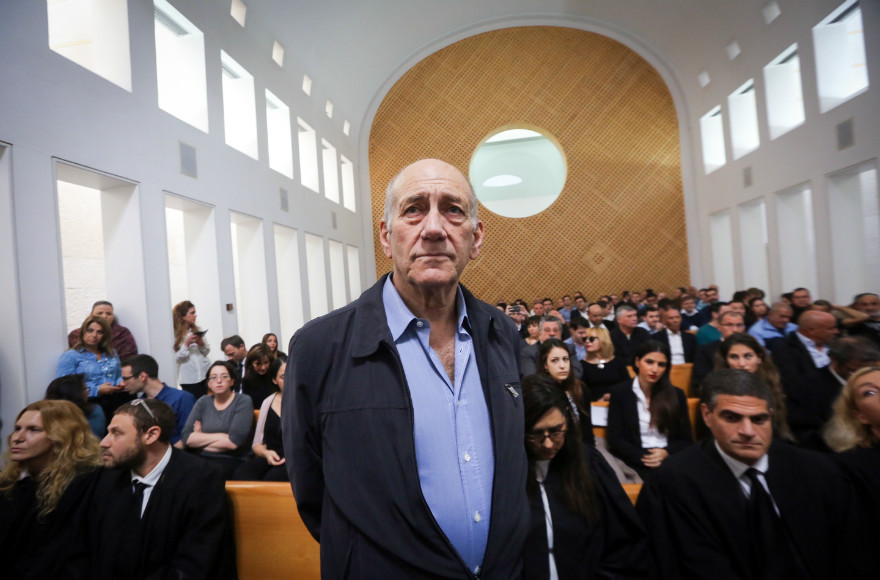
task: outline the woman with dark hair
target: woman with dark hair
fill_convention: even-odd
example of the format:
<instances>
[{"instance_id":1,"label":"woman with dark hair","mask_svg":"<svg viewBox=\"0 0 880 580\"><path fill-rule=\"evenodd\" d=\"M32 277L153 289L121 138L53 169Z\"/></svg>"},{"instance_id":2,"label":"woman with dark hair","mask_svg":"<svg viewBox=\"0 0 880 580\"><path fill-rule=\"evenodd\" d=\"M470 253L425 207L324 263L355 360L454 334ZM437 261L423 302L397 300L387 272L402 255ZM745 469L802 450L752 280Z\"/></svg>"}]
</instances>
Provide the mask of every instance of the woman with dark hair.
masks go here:
<instances>
[{"instance_id":1,"label":"woman with dark hair","mask_svg":"<svg viewBox=\"0 0 880 580\"><path fill-rule=\"evenodd\" d=\"M774 397L773 431L774 435L790 441L794 441L788 422L785 400L785 394L782 387L779 373L772 359L758 341L751 335L747 333L734 333L720 343L715 359L715 369L727 368L745 370L760 377L769 388Z\"/></svg>"},{"instance_id":2,"label":"woman with dark hair","mask_svg":"<svg viewBox=\"0 0 880 580\"><path fill-rule=\"evenodd\" d=\"M523 326L525 329L525 333L523 337L523 346L533 345L538 342L541 316L530 316L524 321Z\"/></svg>"},{"instance_id":3,"label":"woman with dark hair","mask_svg":"<svg viewBox=\"0 0 880 580\"><path fill-rule=\"evenodd\" d=\"M271 365L274 372L274 382L280 391L267 397L261 405L254 435L252 448L254 457L246 461L236 470L234 478L238 480L289 481L282 443L280 418L284 385L284 374L287 364L277 360Z\"/></svg>"},{"instance_id":4,"label":"woman with dark hair","mask_svg":"<svg viewBox=\"0 0 880 580\"><path fill-rule=\"evenodd\" d=\"M88 388L85 383L85 374L73 374L56 378L48 385L44 399L49 400L66 400L71 402L81 409L88 422L93 434L101 439L106 433L106 417L101 407L88 401Z\"/></svg>"},{"instance_id":5,"label":"woman with dark hair","mask_svg":"<svg viewBox=\"0 0 880 580\"><path fill-rule=\"evenodd\" d=\"M249 350L246 358L245 373L242 382L242 393L249 395L253 401L262 402L269 396L277 392L278 388L274 381L278 366L283 362L272 357L269 348L262 344L256 344Z\"/></svg>"},{"instance_id":6,"label":"woman with dark hair","mask_svg":"<svg viewBox=\"0 0 880 580\"><path fill-rule=\"evenodd\" d=\"M272 357L277 358L282 362L286 363L288 359L287 354L278 349L278 337L273 333L268 333L263 336L261 343L268 348Z\"/></svg>"},{"instance_id":7,"label":"woman with dark hair","mask_svg":"<svg viewBox=\"0 0 880 580\"><path fill-rule=\"evenodd\" d=\"M120 392L121 368L120 361L112 347L110 326L104 318L91 315L83 321L77 341L71 349L64 352L59 359L56 371L56 377L74 374L83 374L89 391L89 397L95 398Z\"/></svg>"},{"instance_id":8,"label":"woman with dark hair","mask_svg":"<svg viewBox=\"0 0 880 580\"><path fill-rule=\"evenodd\" d=\"M648 340L637 347L634 354L636 377L612 388L608 411L607 436L609 451L637 472L643 480L671 454L682 450L693 442L686 397L682 390L672 385L669 380L670 355L668 346L653 340Z\"/></svg>"},{"instance_id":9,"label":"woman with dark hair","mask_svg":"<svg viewBox=\"0 0 880 580\"><path fill-rule=\"evenodd\" d=\"M102 452L80 409L68 400L42 400L28 405L17 416L13 430L8 440L8 450L4 455L4 465L0 474L0 555L3 563L4 577L13 580L21 578L61 578L77 536L85 527L85 512L94 479L91 475L102 462Z\"/></svg>"},{"instance_id":10,"label":"woman with dark hair","mask_svg":"<svg viewBox=\"0 0 880 580\"><path fill-rule=\"evenodd\" d=\"M195 306L189 300L178 303L173 308L174 348L178 371L178 383L180 387L194 395L197 399L208 392L208 386L204 380L205 373L211 363L206 355L210 352L210 347L204 336L207 331L200 330L196 323L197 316Z\"/></svg>"},{"instance_id":11,"label":"woman with dark hair","mask_svg":"<svg viewBox=\"0 0 880 580\"><path fill-rule=\"evenodd\" d=\"M578 424L574 421L570 404L548 375L534 375L523 379L523 398L525 421L525 437L529 474L527 488L531 509L530 525L523 552L523 578L527 580L553 578L560 580L600 578L643 578L647 572L645 534L632 506L613 472L598 451L591 447L582 445Z\"/></svg>"},{"instance_id":12,"label":"woman with dark hair","mask_svg":"<svg viewBox=\"0 0 880 580\"><path fill-rule=\"evenodd\" d=\"M230 479L235 470L249 454L249 449L246 445L253 421L253 401L248 395L235 393L233 387L238 377L235 365L229 361L216 361L209 366L206 375L206 379L210 393L197 400L187 420L180 438L186 448L197 451L202 457L219 465L223 471L225 479Z\"/></svg>"},{"instance_id":13,"label":"woman with dark hair","mask_svg":"<svg viewBox=\"0 0 880 580\"><path fill-rule=\"evenodd\" d=\"M765 318L769 310L768 306L761 296L755 296L748 299L746 303L747 309L745 319L746 328L750 328L755 323Z\"/></svg>"},{"instance_id":14,"label":"woman with dark hair","mask_svg":"<svg viewBox=\"0 0 880 580\"><path fill-rule=\"evenodd\" d=\"M538 374L549 376L566 397L572 409L572 419L579 424L584 441L594 445L595 441L593 431L589 403L585 404L583 383L577 379L571 366L570 354L566 344L560 340L551 338L542 343L539 350L539 357Z\"/></svg>"}]
</instances>

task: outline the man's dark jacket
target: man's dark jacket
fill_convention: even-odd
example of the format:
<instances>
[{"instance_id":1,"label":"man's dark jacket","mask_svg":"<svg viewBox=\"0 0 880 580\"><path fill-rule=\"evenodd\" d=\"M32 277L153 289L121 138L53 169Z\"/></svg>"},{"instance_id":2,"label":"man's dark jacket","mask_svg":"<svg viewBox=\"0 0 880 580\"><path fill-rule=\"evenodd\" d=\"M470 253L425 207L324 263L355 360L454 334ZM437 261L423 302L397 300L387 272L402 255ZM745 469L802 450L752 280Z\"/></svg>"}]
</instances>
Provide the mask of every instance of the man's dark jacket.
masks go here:
<instances>
[{"instance_id":1,"label":"man's dark jacket","mask_svg":"<svg viewBox=\"0 0 880 580\"><path fill-rule=\"evenodd\" d=\"M387 274L353 303L305 325L291 340L285 382L289 395L284 397L282 419L285 455L300 516L321 547L321 571L324 578L470 578L474 577L435 520L421 490L415 451L412 402L401 361L387 324L382 295ZM481 578L518 578L521 570L521 551L528 528L529 508L525 490L527 467L523 438L523 410L518 363L520 339L511 320L503 312L476 299L462 287L481 381L490 417L495 457L491 521Z\"/></svg>"},{"instance_id":2,"label":"man's dark jacket","mask_svg":"<svg viewBox=\"0 0 880 580\"><path fill-rule=\"evenodd\" d=\"M120 578L131 580L199 579L222 580L235 577L234 543L227 508L224 482L220 471L213 465L184 451L173 448L171 458L151 493L139 527L129 519L133 496L129 469L104 469L100 475L90 512L88 529L91 572L84 577L94 580Z\"/></svg>"}]
</instances>

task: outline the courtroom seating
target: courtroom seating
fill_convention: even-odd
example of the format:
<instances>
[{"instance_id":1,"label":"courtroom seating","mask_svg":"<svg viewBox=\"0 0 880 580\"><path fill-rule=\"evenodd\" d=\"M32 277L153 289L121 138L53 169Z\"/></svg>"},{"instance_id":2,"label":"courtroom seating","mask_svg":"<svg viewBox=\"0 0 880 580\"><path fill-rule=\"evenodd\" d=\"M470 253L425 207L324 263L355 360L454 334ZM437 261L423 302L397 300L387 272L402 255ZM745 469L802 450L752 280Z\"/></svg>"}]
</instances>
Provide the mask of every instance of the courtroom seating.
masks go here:
<instances>
[{"instance_id":1,"label":"courtroom seating","mask_svg":"<svg viewBox=\"0 0 880 580\"><path fill-rule=\"evenodd\" d=\"M230 481L225 486L233 511L236 554L239 580L316 580L320 578L320 562L319 545L304 526L298 512L289 483Z\"/></svg>"},{"instance_id":2,"label":"courtroom seating","mask_svg":"<svg viewBox=\"0 0 880 580\"><path fill-rule=\"evenodd\" d=\"M691 397L691 380L693 369L693 363L684 363L682 364L675 364L671 366L670 373L670 382L675 386L681 389L685 392L686 397Z\"/></svg>"},{"instance_id":3,"label":"courtroom seating","mask_svg":"<svg viewBox=\"0 0 880 580\"><path fill-rule=\"evenodd\" d=\"M699 416L700 402L699 398L690 397L687 399L689 416L691 424L693 437L694 441L699 441L698 430L699 432L697 421L699 420L702 425L702 420Z\"/></svg>"},{"instance_id":4,"label":"courtroom seating","mask_svg":"<svg viewBox=\"0 0 880 580\"><path fill-rule=\"evenodd\" d=\"M623 488L633 505L635 505L642 487L642 484L638 483L626 483L622 484Z\"/></svg>"}]
</instances>

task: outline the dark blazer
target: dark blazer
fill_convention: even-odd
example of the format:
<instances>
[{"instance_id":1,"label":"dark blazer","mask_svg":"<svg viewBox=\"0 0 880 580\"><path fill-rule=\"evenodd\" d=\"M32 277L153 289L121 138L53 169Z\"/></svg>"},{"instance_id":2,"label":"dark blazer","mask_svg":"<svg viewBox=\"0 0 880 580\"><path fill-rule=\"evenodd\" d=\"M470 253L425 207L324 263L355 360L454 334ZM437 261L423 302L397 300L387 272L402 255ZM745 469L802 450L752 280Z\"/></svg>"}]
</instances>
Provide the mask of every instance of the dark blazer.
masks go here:
<instances>
[{"instance_id":1,"label":"dark blazer","mask_svg":"<svg viewBox=\"0 0 880 580\"><path fill-rule=\"evenodd\" d=\"M520 363L522 376L527 376L537 374L540 354L540 342L523 347L520 353ZM571 368L574 372L575 376L578 380L582 379L583 372L582 365L578 361L575 348L573 344L566 344L570 357Z\"/></svg>"},{"instance_id":2,"label":"dark blazer","mask_svg":"<svg viewBox=\"0 0 880 580\"><path fill-rule=\"evenodd\" d=\"M695 336L691 333L684 331L680 331L684 353L685 361L687 363L693 363L694 361L697 345ZM652 334L650 338L667 346L669 346L669 336L665 329L653 334Z\"/></svg>"},{"instance_id":3,"label":"dark blazer","mask_svg":"<svg viewBox=\"0 0 880 580\"><path fill-rule=\"evenodd\" d=\"M638 346L651 338L651 334L646 330L640 327L635 328L629 338L617 327L610 331L610 335L615 351L615 356L623 359L627 365L633 365L634 358L633 353Z\"/></svg>"},{"instance_id":4,"label":"dark blazer","mask_svg":"<svg viewBox=\"0 0 880 580\"><path fill-rule=\"evenodd\" d=\"M323 578L474 578L472 573L436 522L422 493L415 451L412 403L402 363L387 324L382 295L387 274L350 304L306 324L290 341L282 422L285 455L300 516L312 535L320 542ZM519 338L512 320L497 308L479 301L462 287L482 387L491 420L495 464L489 536L481 574L483 578L518 578L522 568L521 550L528 528L529 508L526 493L527 464L525 452L523 407L519 375Z\"/></svg>"},{"instance_id":5,"label":"dark blazer","mask_svg":"<svg viewBox=\"0 0 880 580\"><path fill-rule=\"evenodd\" d=\"M104 469L100 476L91 508L91 520L88 528L91 573L86 577L95 580L125 578L135 580L180 578L213 580L234 578L235 574L234 552L229 524L224 483L221 473L215 466L184 451L173 448L171 458L149 498L139 529L129 520L132 493L131 476L129 469ZM124 561L120 570L119 559Z\"/></svg>"},{"instance_id":6,"label":"dark blazer","mask_svg":"<svg viewBox=\"0 0 880 580\"><path fill-rule=\"evenodd\" d=\"M877 525L880 520L880 465L880 444L867 448L859 447L830 456L852 484L858 509L857 518L857 531L854 536L865 539L868 547L864 552L868 555L870 569L880 570L880 552L876 548L880 541L880 530Z\"/></svg>"},{"instance_id":7,"label":"dark blazer","mask_svg":"<svg viewBox=\"0 0 880 580\"><path fill-rule=\"evenodd\" d=\"M783 386L796 382L805 375L817 369L808 350L797 336L798 332L792 332L785 337L769 339L766 342L767 349L770 350L773 360L779 371Z\"/></svg>"},{"instance_id":8,"label":"dark blazer","mask_svg":"<svg viewBox=\"0 0 880 580\"><path fill-rule=\"evenodd\" d=\"M705 377L714 370L715 356L721 344L721 340L717 340L700 345L697 345L694 358L694 365L692 369L691 384L691 392L693 396L698 397L700 392L700 385Z\"/></svg>"},{"instance_id":9,"label":"dark blazer","mask_svg":"<svg viewBox=\"0 0 880 580\"><path fill-rule=\"evenodd\" d=\"M667 579L747 580L753 578L745 493L715 448L712 437L703 442L667 459L642 488L637 505L637 510L647 530L656 565L656 577ZM795 547L814 580L864 578L876 577L876 571L866 567L863 555L856 548L851 491L840 473L825 456L775 441L769 449L769 465L766 481Z\"/></svg>"},{"instance_id":10,"label":"dark blazer","mask_svg":"<svg viewBox=\"0 0 880 580\"><path fill-rule=\"evenodd\" d=\"M822 438L822 430L833 414L833 405L842 389L842 383L831 373L830 365L812 371L783 385L786 397L785 401L788 423L798 444L819 451L830 451Z\"/></svg>"},{"instance_id":11,"label":"dark blazer","mask_svg":"<svg viewBox=\"0 0 880 580\"><path fill-rule=\"evenodd\" d=\"M559 476L552 462L545 484L553 527L555 563L560 580L603 578L644 578L648 568L648 553L644 529L616 476L598 450L585 445L585 457L594 486L598 517L597 522L589 522L581 515L571 512L565 505L561 497ZM548 547L545 511L539 488L530 499L531 515L528 535L523 552L524 565L522 579L527 580L545 579L549 577Z\"/></svg>"},{"instance_id":12,"label":"dark blazer","mask_svg":"<svg viewBox=\"0 0 880 580\"><path fill-rule=\"evenodd\" d=\"M628 380L612 388L608 411L606 438L609 451L639 473L643 480L655 470L645 466L641 460L646 451L642 446L637 407L637 398L632 389L633 381ZM688 447L693 441L690 421L685 393L677 387L674 386L678 407L674 420L667 433L667 450L671 455Z\"/></svg>"}]
</instances>

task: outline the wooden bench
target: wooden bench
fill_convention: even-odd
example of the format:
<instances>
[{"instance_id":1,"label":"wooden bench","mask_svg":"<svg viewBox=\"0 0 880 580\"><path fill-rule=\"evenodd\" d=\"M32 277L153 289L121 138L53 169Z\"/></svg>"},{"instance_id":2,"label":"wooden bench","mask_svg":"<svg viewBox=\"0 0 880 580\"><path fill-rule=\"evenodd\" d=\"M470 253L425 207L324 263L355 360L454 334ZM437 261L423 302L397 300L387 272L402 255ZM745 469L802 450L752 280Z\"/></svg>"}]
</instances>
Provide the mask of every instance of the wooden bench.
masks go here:
<instances>
[{"instance_id":1,"label":"wooden bench","mask_svg":"<svg viewBox=\"0 0 880 580\"><path fill-rule=\"evenodd\" d=\"M682 364L672 365L670 371L670 381L674 386L683 390L687 397L691 397L691 380L693 368L693 363L684 363Z\"/></svg>"},{"instance_id":2,"label":"wooden bench","mask_svg":"<svg viewBox=\"0 0 880 580\"><path fill-rule=\"evenodd\" d=\"M305 527L298 513L289 483L267 482L231 482L226 482L226 490L233 510L238 574L239 580L320 580L320 562L319 545Z\"/></svg>"}]
</instances>

